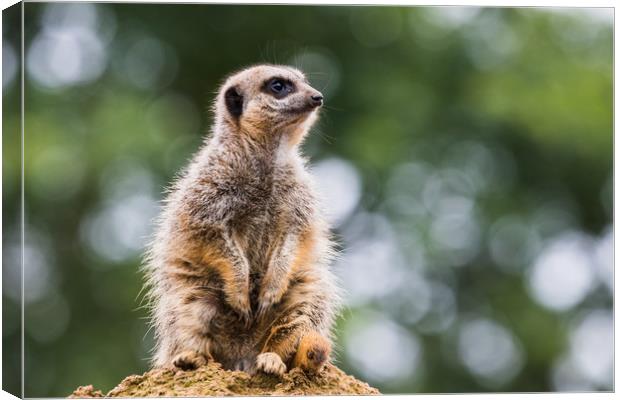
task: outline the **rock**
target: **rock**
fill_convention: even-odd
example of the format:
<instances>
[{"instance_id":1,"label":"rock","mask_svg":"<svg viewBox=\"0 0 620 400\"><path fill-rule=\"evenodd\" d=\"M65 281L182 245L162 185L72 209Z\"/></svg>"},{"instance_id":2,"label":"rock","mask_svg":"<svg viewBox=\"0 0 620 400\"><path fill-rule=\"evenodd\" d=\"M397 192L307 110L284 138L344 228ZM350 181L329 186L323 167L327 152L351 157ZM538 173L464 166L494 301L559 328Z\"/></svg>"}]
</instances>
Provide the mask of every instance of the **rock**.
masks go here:
<instances>
[{"instance_id":1,"label":"rock","mask_svg":"<svg viewBox=\"0 0 620 400\"><path fill-rule=\"evenodd\" d=\"M263 396L272 395L276 396L295 395L379 395L379 391L345 373L329 363L319 374L310 375L297 368L293 369L280 378L262 373L252 376L240 371L229 371L222 369L220 364L212 362L194 371L185 371L169 369L154 369L142 375L132 375L126 378L117 386L105 395L105 397L146 397L161 396L170 397L181 396L185 397L200 396ZM84 398L103 397L103 393L90 385L78 387L69 397L74 398Z\"/></svg>"}]
</instances>

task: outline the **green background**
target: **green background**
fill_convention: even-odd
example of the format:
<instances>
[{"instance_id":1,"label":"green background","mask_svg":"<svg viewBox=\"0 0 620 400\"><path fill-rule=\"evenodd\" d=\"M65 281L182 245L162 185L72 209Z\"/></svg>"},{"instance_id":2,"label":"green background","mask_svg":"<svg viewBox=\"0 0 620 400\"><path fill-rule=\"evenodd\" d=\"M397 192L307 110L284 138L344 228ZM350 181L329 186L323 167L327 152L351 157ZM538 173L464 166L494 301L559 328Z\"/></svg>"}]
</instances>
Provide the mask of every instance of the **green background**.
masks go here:
<instances>
[{"instance_id":1,"label":"green background","mask_svg":"<svg viewBox=\"0 0 620 400\"><path fill-rule=\"evenodd\" d=\"M197 148L211 123L210 103L224 76L242 67L259 62L295 64L327 98L322 117L304 145L325 196L343 255L334 267L346 292L346 306L337 326L337 365L387 393L596 390L612 390L612 27L612 9L251 6L25 3L25 395L66 397L78 385L91 384L107 392L126 375L145 372L152 339L138 297L142 281L137 266L164 188ZM19 265L19 179L18 102L5 102L3 169L4 267ZM4 349L19 347L19 278L4 276ZM17 21L5 21L3 96L17 96L19 87ZM5 359L4 387L16 386L19 371Z\"/></svg>"}]
</instances>

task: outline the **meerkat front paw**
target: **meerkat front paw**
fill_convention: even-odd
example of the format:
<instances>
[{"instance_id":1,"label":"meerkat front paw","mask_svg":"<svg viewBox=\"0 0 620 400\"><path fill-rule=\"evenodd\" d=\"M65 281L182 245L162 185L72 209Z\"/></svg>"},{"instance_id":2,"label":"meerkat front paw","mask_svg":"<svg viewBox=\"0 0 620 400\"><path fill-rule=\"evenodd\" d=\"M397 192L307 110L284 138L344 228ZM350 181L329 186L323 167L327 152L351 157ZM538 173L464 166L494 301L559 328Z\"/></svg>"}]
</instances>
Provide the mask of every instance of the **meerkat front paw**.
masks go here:
<instances>
[{"instance_id":1,"label":"meerkat front paw","mask_svg":"<svg viewBox=\"0 0 620 400\"><path fill-rule=\"evenodd\" d=\"M184 351L173 358L172 364L177 368L184 370L193 370L198 368L207 364L208 360L204 355L198 352L194 351Z\"/></svg>"},{"instance_id":2,"label":"meerkat front paw","mask_svg":"<svg viewBox=\"0 0 620 400\"><path fill-rule=\"evenodd\" d=\"M243 293L239 293L231 296L227 296L227 300L230 306L238 313L239 319L245 322L246 326L250 324L252 319L252 312L249 299L249 296L247 292Z\"/></svg>"},{"instance_id":3,"label":"meerkat front paw","mask_svg":"<svg viewBox=\"0 0 620 400\"><path fill-rule=\"evenodd\" d=\"M329 359L331 352L331 345L328 339L316 332L309 332L301 338L293 364L295 367L299 367L305 371L310 372L318 372L325 364Z\"/></svg>"},{"instance_id":4,"label":"meerkat front paw","mask_svg":"<svg viewBox=\"0 0 620 400\"><path fill-rule=\"evenodd\" d=\"M257 356L256 363L257 370L265 372L265 373L274 374L278 376L282 376L286 371L286 366L279 355L275 353L271 352L262 353Z\"/></svg>"},{"instance_id":5,"label":"meerkat front paw","mask_svg":"<svg viewBox=\"0 0 620 400\"><path fill-rule=\"evenodd\" d=\"M276 291L268 291L259 295L259 302L257 312L257 316L259 319L263 317L270 308L281 300L282 295Z\"/></svg>"}]
</instances>

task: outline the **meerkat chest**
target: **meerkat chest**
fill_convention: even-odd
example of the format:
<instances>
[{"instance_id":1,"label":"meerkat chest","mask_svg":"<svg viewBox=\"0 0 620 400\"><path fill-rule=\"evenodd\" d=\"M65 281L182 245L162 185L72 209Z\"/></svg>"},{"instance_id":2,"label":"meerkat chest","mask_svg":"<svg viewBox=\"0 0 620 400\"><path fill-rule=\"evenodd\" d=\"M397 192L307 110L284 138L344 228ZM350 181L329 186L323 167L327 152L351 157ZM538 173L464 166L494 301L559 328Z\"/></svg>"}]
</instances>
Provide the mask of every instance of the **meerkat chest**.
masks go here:
<instances>
[{"instance_id":1,"label":"meerkat chest","mask_svg":"<svg viewBox=\"0 0 620 400\"><path fill-rule=\"evenodd\" d=\"M246 223L253 222L265 227L274 223L288 225L300 225L310 218L311 212L314 206L314 197L308 185L295 172L293 168L277 168L268 176L254 180L251 185L245 185L239 188L246 196L245 207L243 214Z\"/></svg>"},{"instance_id":2,"label":"meerkat chest","mask_svg":"<svg viewBox=\"0 0 620 400\"><path fill-rule=\"evenodd\" d=\"M243 219L237 226L241 229L240 234L245 239L248 256L252 262L253 266L261 270L261 266L267 262L269 249L273 248L275 243L286 235L300 233L311 223L314 205L314 199L308 187L290 175L283 176L274 176L268 191L269 194L257 201L248 203L247 211Z\"/></svg>"},{"instance_id":3,"label":"meerkat chest","mask_svg":"<svg viewBox=\"0 0 620 400\"><path fill-rule=\"evenodd\" d=\"M274 175L271 199L275 218L284 223L290 225L290 228L299 228L308 223L312 216L315 205L314 196L309 186L305 181L300 173L291 167L277 170Z\"/></svg>"}]
</instances>

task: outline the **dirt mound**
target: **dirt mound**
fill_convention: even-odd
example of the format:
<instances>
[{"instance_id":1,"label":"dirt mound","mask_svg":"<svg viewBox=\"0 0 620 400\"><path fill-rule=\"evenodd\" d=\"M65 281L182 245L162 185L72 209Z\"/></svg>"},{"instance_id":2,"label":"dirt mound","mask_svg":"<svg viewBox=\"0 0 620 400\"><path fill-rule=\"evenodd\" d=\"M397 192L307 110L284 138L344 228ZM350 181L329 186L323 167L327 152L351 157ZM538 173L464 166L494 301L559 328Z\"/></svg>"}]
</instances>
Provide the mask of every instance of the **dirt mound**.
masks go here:
<instances>
[{"instance_id":1,"label":"dirt mound","mask_svg":"<svg viewBox=\"0 0 620 400\"><path fill-rule=\"evenodd\" d=\"M380 394L378 390L348 375L333 365L327 365L320 374L309 375L297 368L293 369L280 378L260 373L252 377L244 372L223 370L219 364L213 362L194 371L184 371L168 369L154 369L142 375L133 375L126 378L117 386L105 395L101 391L93 389L92 385L79 387L68 397L77 398L108 397L144 397L163 396L167 397L180 396L186 397L195 396L262 396L273 395L277 396L294 395L336 395L340 394L357 395L375 395Z\"/></svg>"}]
</instances>

